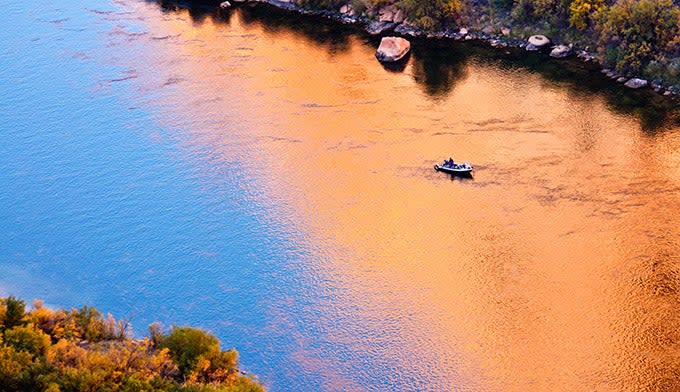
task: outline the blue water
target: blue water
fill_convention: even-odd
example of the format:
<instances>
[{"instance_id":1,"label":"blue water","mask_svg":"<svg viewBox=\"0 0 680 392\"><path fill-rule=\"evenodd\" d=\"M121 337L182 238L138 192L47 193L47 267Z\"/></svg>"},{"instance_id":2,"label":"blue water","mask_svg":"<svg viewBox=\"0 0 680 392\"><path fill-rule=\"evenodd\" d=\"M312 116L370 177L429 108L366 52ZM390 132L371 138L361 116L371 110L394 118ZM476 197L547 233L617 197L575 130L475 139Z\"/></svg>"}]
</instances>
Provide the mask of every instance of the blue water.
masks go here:
<instances>
[{"instance_id":1,"label":"blue water","mask_svg":"<svg viewBox=\"0 0 680 392\"><path fill-rule=\"evenodd\" d=\"M271 207L258 204L243 194L248 181L237 173L239 164L212 160L208 153L196 152L191 161L181 159L177 145L184 140L158 125L148 112L128 101L131 83L120 76L127 70L105 63L101 32L114 27L101 19L102 13L118 9L105 1L33 2L13 1L3 4L6 23L0 31L0 229L0 292L29 299L42 298L51 306L76 307L87 304L131 321L137 334L143 334L149 322L160 321L166 326L190 324L211 330L229 346L239 347L243 366L269 381L275 378L270 369L282 368L291 349L284 327L267 332L267 339L253 339L267 328L272 305L284 313L286 305L276 301L296 294L305 282L297 280L289 262L305 252L292 246L294 235L272 222L262 222L261 210ZM275 374L281 385L287 385L296 374ZM315 380L309 378L304 383L316 390Z\"/></svg>"}]
</instances>

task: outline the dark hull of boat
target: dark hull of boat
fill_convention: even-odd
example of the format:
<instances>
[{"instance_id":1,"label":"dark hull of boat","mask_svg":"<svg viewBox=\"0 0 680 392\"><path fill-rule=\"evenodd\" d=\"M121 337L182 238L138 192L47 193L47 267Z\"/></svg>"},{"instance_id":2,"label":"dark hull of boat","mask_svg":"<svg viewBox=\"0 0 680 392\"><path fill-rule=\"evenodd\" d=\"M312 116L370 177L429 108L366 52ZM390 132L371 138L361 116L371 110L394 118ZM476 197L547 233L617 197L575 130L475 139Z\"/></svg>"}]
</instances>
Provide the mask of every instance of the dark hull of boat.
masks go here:
<instances>
[{"instance_id":1,"label":"dark hull of boat","mask_svg":"<svg viewBox=\"0 0 680 392\"><path fill-rule=\"evenodd\" d=\"M468 168L454 168L446 167L438 165L435 165L434 167L436 171L439 171L462 177L471 177L473 168L472 167Z\"/></svg>"}]
</instances>

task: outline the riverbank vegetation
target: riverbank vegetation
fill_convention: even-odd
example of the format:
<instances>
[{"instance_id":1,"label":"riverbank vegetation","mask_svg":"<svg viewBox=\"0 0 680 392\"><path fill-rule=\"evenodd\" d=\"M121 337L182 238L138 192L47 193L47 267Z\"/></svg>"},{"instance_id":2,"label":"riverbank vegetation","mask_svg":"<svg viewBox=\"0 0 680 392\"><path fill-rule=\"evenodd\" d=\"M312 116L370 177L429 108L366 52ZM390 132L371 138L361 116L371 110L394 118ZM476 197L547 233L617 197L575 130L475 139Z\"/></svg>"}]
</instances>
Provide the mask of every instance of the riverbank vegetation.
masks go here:
<instances>
[{"instance_id":1,"label":"riverbank vegetation","mask_svg":"<svg viewBox=\"0 0 680 392\"><path fill-rule=\"evenodd\" d=\"M86 306L79 309L54 310L44 307L40 301L35 301L31 310L26 312L25 301L11 297L0 298L0 391L47 391L51 392L82 391L122 391L229 392L259 392L264 390L257 381L241 372L238 367L238 354L234 349L222 351L218 339L203 330L187 327L175 327L166 333L156 323L149 327L150 336L143 339L132 339L129 324L110 315L104 317L97 309Z\"/></svg>"},{"instance_id":2,"label":"riverbank vegetation","mask_svg":"<svg viewBox=\"0 0 680 392\"><path fill-rule=\"evenodd\" d=\"M355 12L369 16L374 15L379 8L391 5L405 11L407 18L406 22L427 31L441 30L456 27L467 27L493 34L501 34L523 39L532 34L544 34L556 40L574 44L595 53L604 66L615 68L619 74L657 79L669 85L680 84L680 3L676 0L358 0L348 0ZM348 2L347 0L297 0L299 5L308 7L338 9Z\"/></svg>"}]
</instances>

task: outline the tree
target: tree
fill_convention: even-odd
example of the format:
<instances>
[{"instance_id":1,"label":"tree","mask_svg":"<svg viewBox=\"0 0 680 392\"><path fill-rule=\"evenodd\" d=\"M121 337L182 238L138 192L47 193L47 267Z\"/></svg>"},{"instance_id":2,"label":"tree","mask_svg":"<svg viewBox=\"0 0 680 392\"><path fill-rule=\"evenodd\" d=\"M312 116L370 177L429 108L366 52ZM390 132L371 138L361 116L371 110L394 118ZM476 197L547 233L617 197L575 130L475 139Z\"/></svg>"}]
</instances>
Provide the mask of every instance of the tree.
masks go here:
<instances>
[{"instance_id":1,"label":"tree","mask_svg":"<svg viewBox=\"0 0 680 392\"><path fill-rule=\"evenodd\" d=\"M512 12L513 18L520 21L547 21L554 26L558 26L566 22L569 8L569 0L516 0Z\"/></svg>"},{"instance_id":2,"label":"tree","mask_svg":"<svg viewBox=\"0 0 680 392\"><path fill-rule=\"evenodd\" d=\"M195 369L201 357L205 358L217 353L220 351L219 341L212 335L200 329L188 327L174 327L168 335L162 339L160 347L169 349L171 356L179 368L181 373L184 377L188 376L191 371Z\"/></svg>"},{"instance_id":3,"label":"tree","mask_svg":"<svg viewBox=\"0 0 680 392\"><path fill-rule=\"evenodd\" d=\"M5 331L5 336L4 340L6 345L14 348L18 352L24 351L29 353L34 357L43 356L50 345L50 337L40 330L36 329L33 325L30 324L26 326L16 326L11 329Z\"/></svg>"},{"instance_id":4,"label":"tree","mask_svg":"<svg viewBox=\"0 0 680 392\"><path fill-rule=\"evenodd\" d=\"M11 295L5 299L5 316L3 322L3 328L8 329L12 328L18 325L23 325L25 322L24 317L26 314L26 303L23 301Z\"/></svg>"},{"instance_id":5,"label":"tree","mask_svg":"<svg viewBox=\"0 0 680 392\"><path fill-rule=\"evenodd\" d=\"M0 389L4 391L20 390L20 379L22 374L32 363L32 357L30 353L26 352L18 352L11 347L0 347Z\"/></svg>"},{"instance_id":6,"label":"tree","mask_svg":"<svg viewBox=\"0 0 680 392\"><path fill-rule=\"evenodd\" d=\"M672 0L620 0L601 16L597 27L599 31L601 44L611 55L609 61L613 62L619 72L637 74L651 61L656 58L662 58L664 53L678 52L678 35L680 35L680 8L674 5Z\"/></svg>"},{"instance_id":7,"label":"tree","mask_svg":"<svg viewBox=\"0 0 680 392\"><path fill-rule=\"evenodd\" d=\"M25 301L20 300L13 296L10 296L5 299L4 329L10 329L16 326L24 324L25 308Z\"/></svg>"},{"instance_id":8,"label":"tree","mask_svg":"<svg viewBox=\"0 0 680 392\"><path fill-rule=\"evenodd\" d=\"M165 337L162 327L161 323L151 323L148 328L149 332L149 337L153 348L158 348Z\"/></svg>"},{"instance_id":9,"label":"tree","mask_svg":"<svg viewBox=\"0 0 680 392\"><path fill-rule=\"evenodd\" d=\"M606 10L606 5L604 0L573 0L569 7L569 19L570 25L580 30L585 30L593 25L593 23L596 18L596 14Z\"/></svg>"},{"instance_id":10,"label":"tree","mask_svg":"<svg viewBox=\"0 0 680 392\"><path fill-rule=\"evenodd\" d=\"M442 22L453 18L457 16L461 9L461 5L460 0L432 0L428 1L414 0L400 0L398 4L402 8L407 12L409 19L425 29L432 29Z\"/></svg>"}]
</instances>

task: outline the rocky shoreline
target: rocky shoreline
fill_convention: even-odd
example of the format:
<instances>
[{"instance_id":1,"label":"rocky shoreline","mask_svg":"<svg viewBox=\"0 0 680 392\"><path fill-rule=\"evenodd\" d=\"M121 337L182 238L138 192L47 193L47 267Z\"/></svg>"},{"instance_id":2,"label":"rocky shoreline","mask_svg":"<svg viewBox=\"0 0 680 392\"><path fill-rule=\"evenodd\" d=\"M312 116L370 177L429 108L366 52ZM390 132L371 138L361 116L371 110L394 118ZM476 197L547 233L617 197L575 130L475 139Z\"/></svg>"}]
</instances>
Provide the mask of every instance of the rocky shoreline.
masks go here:
<instances>
[{"instance_id":1,"label":"rocky shoreline","mask_svg":"<svg viewBox=\"0 0 680 392\"><path fill-rule=\"evenodd\" d=\"M450 28L432 31L425 31L410 23L406 18L404 12L393 5L384 6L378 9L359 14L355 12L350 4L344 4L338 11L323 9L312 9L299 6L292 0L233 0L221 2L220 7L223 11L236 5L247 4L267 4L283 10L300 14L327 18L343 24L359 26L370 35L379 36L387 34L405 38L434 39L446 39L458 41L475 41L484 43L494 48L504 49L511 48L543 52L548 57L560 59L574 57L580 61L597 65L605 75L631 89L649 88L658 94L671 99L677 100L680 96L680 85L665 85L659 80L648 81L636 75L622 75L611 69L602 66L595 53L590 52L588 47L582 48L572 44L551 42L550 38L540 35L533 35L526 40L515 38L510 36L511 27L501 27L498 32L489 27L480 29L466 28Z\"/></svg>"}]
</instances>

